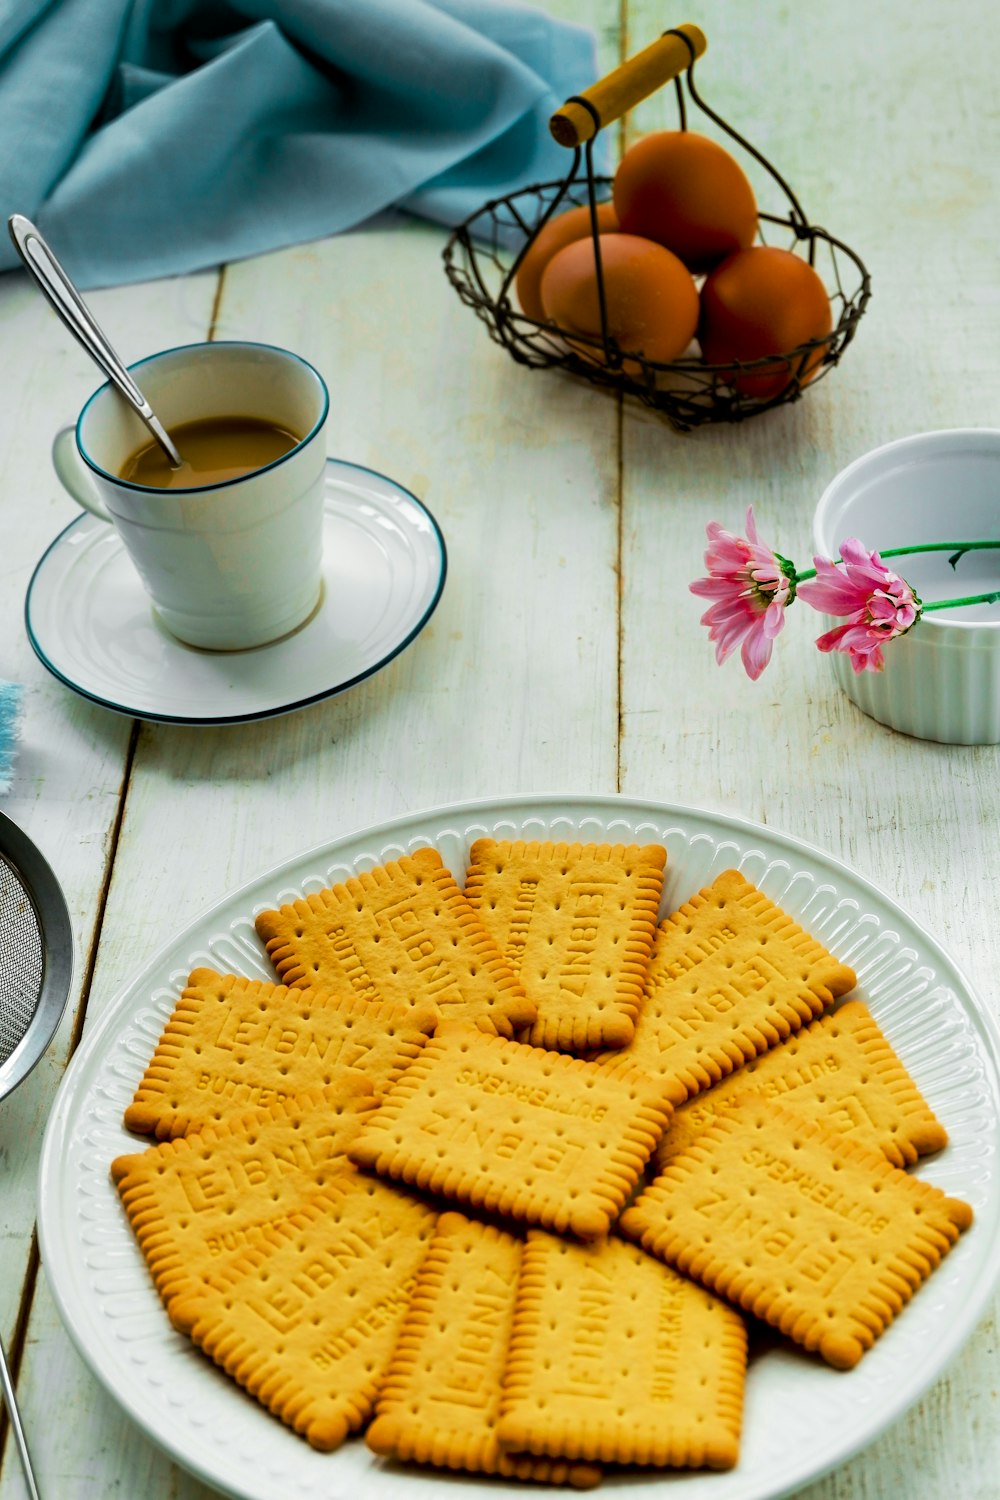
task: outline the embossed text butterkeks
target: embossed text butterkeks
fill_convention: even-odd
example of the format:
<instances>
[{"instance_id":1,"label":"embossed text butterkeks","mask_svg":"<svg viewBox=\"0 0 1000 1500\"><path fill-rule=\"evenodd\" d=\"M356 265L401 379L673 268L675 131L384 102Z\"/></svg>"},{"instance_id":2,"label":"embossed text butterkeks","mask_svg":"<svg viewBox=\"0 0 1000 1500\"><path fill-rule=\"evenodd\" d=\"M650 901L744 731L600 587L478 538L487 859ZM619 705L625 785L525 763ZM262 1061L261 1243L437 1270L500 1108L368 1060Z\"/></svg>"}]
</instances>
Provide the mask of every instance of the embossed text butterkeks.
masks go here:
<instances>
[{"instance_id":1,"label":"embossed text butterkeks","mask_svg":"<svg viewBox=\"0 0 1000 1500\"><path fill-rule=\"evenodd\" d=\"M297 901L256 915L256 927L283 982L296 987L322 983L370 1002L391 1001L401 1004L433 1003L444 1018L460 1018L493 1034L509 1035L535 1020L537 1007L528 1001L517 978L435 850L426 848Z\"/></svg>"},{"instance_id":2,"label":"embossed text butterkeks","mask_svg":"<svg viewBox=\"0 0 1000 1500\"><path fill-rule=\"evenodd\" d=\"M260 1243L270 1229L301 1207L335 1176L356 1171L344 1154L364 1118L378 1103L369 1081L359 1073L345 1072L334 1085L160 1145L114 1159L111 1172L161 1298L168 1307L177 1298L199 1293L203 1283L218 1283L219 1272L242 1252Z\"/></svg>"},{"instance_id":3,"label":"embossed text butterkeks","mask_svg":"<svg viewBox=\"0 0 1000 1500\"><path fill-rule=\"evenodd\" d=\"M606 1233L638 1179L672 1111L661 1083L628 1066L608 1067L485 1034L454 1022L442 1026L389 1092L380 1109L368 1121L348 1153L359 1164L455 1200L587 1238Z\"/></svg>"},{"instance_id":4,"label":"embossed text butterkeks","mask_svg":"<svg viewBox=\"0 0 1000 1500\"><path fill-rule=\"evenodd\" d=\"M332 1181L313 1201L266 1232L261 1242L230 1263L217 1286L204 1285L198 1294L172 1302L171 1320L255 1397L318 1449L332 1450L367 1420L407 1307L436 1217L430 1207L378 1180L355 1174Z\"/></svg>"},{"instance_id":5,"label":"embossed text butterkeks","mask_svg":"<svg viewBox=\"0 0 1000 1500\"><path fill-rule=\"evenodd\" d=\"M748 1094L668 1165L621 1216L619 1229L652 1253L768 1322L839 1369L854 1366L973 1220L971 1207L891 1165L883 1155L767 1099Z\"/></svg>"},{"instance_id":6,"label":"embossed text butterkeks","mask_svg":"<svg viewBox=\"0 0 1000 1500\"><path fill-rule=\"evenodd\" d=\"M676 1110L655 1154L661 1165L691 1144L705 1128L749 1091L787 1103L841 1133L881 1150L894 1166L911 1166L919 1156L941 1150L948 1136L862 1001L849 1001L833 1012L827 1013Z\"/></svg>"},{"instance_id":7,"label":"embossed text butterkeks","mask_svg":"<svg viewBox=\"0 0 1000 1500\"><path fill-rule=\"evenodd\" d=\"M437 1014L433 1006L374 1005L319 987L302 990L197 968L191 974L124 1116L127 1128L165 1138L245 1114L247 1110L285 1101L309 1090L328 1086L345 1072L361 1073L380 1095L398 1071L409 1062L436 1024Z\"/></svg>"},{"instance_id":8,"label":"embossed text butterkeks","mask_svg":"<svg viewBox=\"0 0 1000 1500\"><path fill-rule=\"evenodd\" d=\"M697 1093L799 1028L852 988L856 981L853 971L834 957L736 870L726 871L661 924L656 935L636 1034L625 1051L638 1066L681 1080L689 1094Z\"/></svg>"}]
</instances>

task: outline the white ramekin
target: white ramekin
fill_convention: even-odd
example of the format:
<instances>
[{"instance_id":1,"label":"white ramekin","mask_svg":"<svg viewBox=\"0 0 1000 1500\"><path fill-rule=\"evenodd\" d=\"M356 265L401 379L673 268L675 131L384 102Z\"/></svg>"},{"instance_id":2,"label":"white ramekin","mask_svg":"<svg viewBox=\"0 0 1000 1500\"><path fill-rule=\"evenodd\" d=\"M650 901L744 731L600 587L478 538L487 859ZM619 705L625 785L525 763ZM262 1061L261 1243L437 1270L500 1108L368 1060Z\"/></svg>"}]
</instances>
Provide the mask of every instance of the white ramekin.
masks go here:
<instances>
[{"instance_id":1,"label":"white ramekin","mask_svg":"<svg viewBox=\"0 0 1000 1500\"><path fill-rule=\"evenodd\" d=\"M814 518L814 546L817 554L836 559L842 540L853 535L873 550L930 542L1000 538L1000 429L954 429L920 434L895 441L862 456L837 475L820 498ZM884 671L855 673L846 654L830 653L836 681L863 712L894 729L924 739L960 744L1000 743L1000 603L926 614L909 633L886 646ZM945 552L890 559L888 564L911 584L924 602L1000 590L1000 544L998 550L966 554L952 570ZM841 622L826 616L827 628Z\"/></svg>"}]
</instances>

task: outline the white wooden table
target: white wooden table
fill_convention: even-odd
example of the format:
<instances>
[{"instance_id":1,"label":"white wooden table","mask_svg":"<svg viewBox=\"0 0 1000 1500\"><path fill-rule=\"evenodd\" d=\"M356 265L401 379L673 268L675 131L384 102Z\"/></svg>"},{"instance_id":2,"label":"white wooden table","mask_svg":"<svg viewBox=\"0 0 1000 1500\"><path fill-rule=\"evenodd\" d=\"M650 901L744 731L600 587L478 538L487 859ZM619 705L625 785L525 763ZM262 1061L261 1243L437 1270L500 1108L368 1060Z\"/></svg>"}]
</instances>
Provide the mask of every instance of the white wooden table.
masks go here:
<instances>
[{"instance_id":1,"label":"white wooden table","mask_svg":"<svg viewBox=\"0 0 1000 1500\"><path fill-rule=\"evenodd\" d=\"M741 426L680 436L648 415L556 374L524 372L494 345L444 280L441 230L409 219L192 276L93 294L96 314L127 358L208 336L256 338L295 349L319 366L333 391L330 452L393 476L427 503L447 536L450 570L444 597L426 632L382 673L342 696L268 723L218 729L136 723L88 703L49 677L28 648L21 611L34 562L76 512L49 467L49 439L97 383L93 369L21 274L1 278L0 504L4 518L1 675L26 684L25 730L5 811L39 844L64 884L79 953L74 989L59 1035L42 1063L0 1109L0 1320L46 1500L193 1499L210 1493L151 1446L92 1378L61 1327L39 1263L33 1223L41 1133L69 1057L119 989L169 937L228 891L306 847L411 810L469 798L527 792L628 793L734 813L807 838L886 890L951 951L991 1007L1000 960L995 855L1000 814L1000 752L909 741L864 718L837 690L805 620L792 620L766 676L751 685L734 661L718 672L686 583L700 572L707 519L738 526L750 502L767 537L805 565L815 499L840 467L872 446L923 428L1000 425L997 294L1000 277L1000 200L996 192L996 86L1000 28L988 0L879 0L789 6L778 0L722 8L694 0L674 16L646 0L549 0L551 11L594 25L606 69L682 19L703 25L710 44L697 76L705 97L779 164L813 218L858 248L873 274L873 301L841 366L797 404ZM801 1493L800 1500L934 1500L950 1492L974 1500L1000 1495L1000 1365L996 1321L986 1320L928 1396L860 1456ZM0 1461L0 1500L26 1494L9 1432ZM674 123L666 96L636 112L633 131Z\"/></svg>"}]
</instances>

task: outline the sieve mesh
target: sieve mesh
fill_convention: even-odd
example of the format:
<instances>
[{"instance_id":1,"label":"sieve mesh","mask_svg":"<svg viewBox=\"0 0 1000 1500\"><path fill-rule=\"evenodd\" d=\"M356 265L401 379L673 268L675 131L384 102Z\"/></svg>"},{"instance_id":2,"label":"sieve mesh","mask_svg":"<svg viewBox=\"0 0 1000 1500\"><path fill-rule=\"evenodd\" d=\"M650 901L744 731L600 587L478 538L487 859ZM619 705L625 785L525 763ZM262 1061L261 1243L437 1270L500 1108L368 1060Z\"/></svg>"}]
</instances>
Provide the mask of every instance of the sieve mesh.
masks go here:
<instances>
[{"instance_id":1,"label":"sieve mesh","mask_svg":"<svg viewBox=\"0 0 1000 1500\"><path fill-rule=\"evenodd\" d=\"M0 1066L8 1059L27 1032L35 1013L41 991L44 969L42 936L33 901L14 869L0 855Z\"/></svg>"}]
</instances>

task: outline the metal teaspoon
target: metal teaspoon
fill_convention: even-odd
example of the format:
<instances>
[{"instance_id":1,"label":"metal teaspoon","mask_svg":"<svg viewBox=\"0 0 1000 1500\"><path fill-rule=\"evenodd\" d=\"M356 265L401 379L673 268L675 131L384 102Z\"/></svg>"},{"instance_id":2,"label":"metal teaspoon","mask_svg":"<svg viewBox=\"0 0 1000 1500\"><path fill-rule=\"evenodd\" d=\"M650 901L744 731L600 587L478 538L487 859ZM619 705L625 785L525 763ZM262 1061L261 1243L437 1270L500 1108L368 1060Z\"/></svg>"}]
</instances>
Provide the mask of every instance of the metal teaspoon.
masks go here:
<instances>
[{"instance_id":1,"label":"metal teaspoon","mask_svg":"<svg viewBox=\"0 0 1000 1500\"><path fill-rule=\"evenodd\" d=\"M104 334L75 286L37 228L22 214L13 214L7 219L10 236L24 264L58 315L145 424L162 448L173 468L179 468L183 462L171 439L153 412L152 408Z\"/></svg>"}]
</instances>

